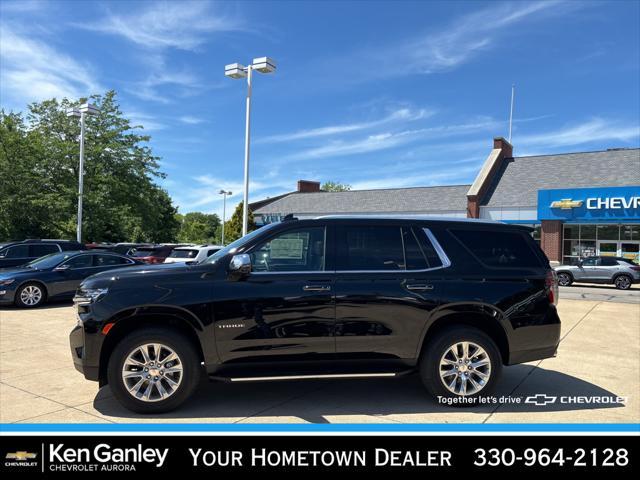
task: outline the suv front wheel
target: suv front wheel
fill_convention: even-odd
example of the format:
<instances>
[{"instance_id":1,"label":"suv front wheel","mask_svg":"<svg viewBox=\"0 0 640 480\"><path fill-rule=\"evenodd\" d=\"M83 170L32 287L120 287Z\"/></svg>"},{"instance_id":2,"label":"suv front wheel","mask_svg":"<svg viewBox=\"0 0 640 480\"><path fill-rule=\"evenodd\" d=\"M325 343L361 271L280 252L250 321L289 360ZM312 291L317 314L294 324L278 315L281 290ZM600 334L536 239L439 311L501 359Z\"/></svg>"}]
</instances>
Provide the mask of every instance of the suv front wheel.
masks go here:
<instances>
[{"instance_id":1,"label":"suv front wheel","mask_svg":"<svg viewBox=\"0 0 640 480\"><path fill-rule=\"evenodd\" d=\"M501 357L495 342L483 332L472 327L455 327L441 332L429 341L421 358L420 365L420 375L427 390L438 399L451 399L450 404L454 406L470 406L477 405L477 398L491 393L501 373L502 367Z\"/></svg>"},{"instance_id":2,"label":"suv front wheel","mask_svg":"<svg viewBox=\"0 0 640 480\"><path fill-rule=\"evenodd\" d=\"M110 357L107 370L108 382L116 399L128 409L140 413L159 413L173 410L187 400L199 382L201 373L198 360L191 342L176 331L163 328L145 328L133 332L123 339L115 348Z\"/></svg>"}]
</instances>

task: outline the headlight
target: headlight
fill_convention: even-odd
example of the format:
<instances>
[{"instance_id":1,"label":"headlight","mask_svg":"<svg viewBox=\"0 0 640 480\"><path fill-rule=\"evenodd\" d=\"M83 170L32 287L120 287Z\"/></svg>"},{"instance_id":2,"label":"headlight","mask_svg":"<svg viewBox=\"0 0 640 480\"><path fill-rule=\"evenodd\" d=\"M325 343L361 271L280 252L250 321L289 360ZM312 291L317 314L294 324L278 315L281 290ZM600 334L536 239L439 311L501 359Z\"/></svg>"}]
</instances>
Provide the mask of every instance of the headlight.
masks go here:
<instances>
[{"instance_id":1,"label":"headlight","mask_svg":"<svg viewBox=\"0 0 640 480\"><path fill-rule=\"evenodd\" d=\"M6 286L11 284L15 282L15 279L6 279L4 280L0 280L0 286Z\"/></svg>"},{"instance_id":2,"label":"headlight","mask_svg":"<svg viewBox=\"0 0 640 480\"><path fill-rule=\"evenodd\" d=\"M108 292L108 288L95 288L91 289L80 289L74 298L74 302L78 304L88 304L93 303L101 299Z\"/></svg>"}]
</instances>

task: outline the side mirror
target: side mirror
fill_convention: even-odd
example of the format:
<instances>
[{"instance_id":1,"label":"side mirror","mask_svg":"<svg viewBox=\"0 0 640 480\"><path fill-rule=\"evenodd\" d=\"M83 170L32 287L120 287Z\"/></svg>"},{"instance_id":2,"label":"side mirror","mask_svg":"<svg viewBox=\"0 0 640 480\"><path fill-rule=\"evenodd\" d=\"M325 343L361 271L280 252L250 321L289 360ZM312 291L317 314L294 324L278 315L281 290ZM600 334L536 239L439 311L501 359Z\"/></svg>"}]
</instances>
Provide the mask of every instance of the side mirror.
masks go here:
<instances>
[{"instance_id":1,"label":"side mirror","mask_svg":"<svg viewBox=\"0 0 640 480\"><path fill-rule=\"evenodd\" d=\"M229 264L228 270L229 270L230 279L237 280L246 276L250 274L251 270L251 257L247 254L238 254L233 256Z\"/></svg>"},{"instance_id":2,"label":"side mirror","mask_svg":"<svg viewBox=\"0 0 640 480\"><path fill-rule=\"evenodd\" d=\"M54 268L54 271L65 271L70 269L70 265L66 264L62 265L60 265Z\"/></svg>"}]
</instances>

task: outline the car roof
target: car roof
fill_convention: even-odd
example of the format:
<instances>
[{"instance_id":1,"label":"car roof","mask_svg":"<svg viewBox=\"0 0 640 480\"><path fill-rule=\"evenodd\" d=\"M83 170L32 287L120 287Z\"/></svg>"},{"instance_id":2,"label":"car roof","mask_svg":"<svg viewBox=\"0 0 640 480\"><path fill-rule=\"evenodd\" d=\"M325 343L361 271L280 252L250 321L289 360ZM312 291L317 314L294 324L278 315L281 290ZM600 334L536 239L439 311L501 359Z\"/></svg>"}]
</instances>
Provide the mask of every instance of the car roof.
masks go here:
<instances>
[{"instance_id":1,"label":"car roof","mask_svg":"<svg viewBox=\"0 0 640 480\"><path fill-rule=\"evenodd\" d=\"M508 225L503 222L494 220L459 217L427 216L421 215L327 215L323 216L315 217L314 220L334 219L339 220L386 220L413 221L446 222L458 222L481 223L503 225Z\"/></svg>"}]
</instances>

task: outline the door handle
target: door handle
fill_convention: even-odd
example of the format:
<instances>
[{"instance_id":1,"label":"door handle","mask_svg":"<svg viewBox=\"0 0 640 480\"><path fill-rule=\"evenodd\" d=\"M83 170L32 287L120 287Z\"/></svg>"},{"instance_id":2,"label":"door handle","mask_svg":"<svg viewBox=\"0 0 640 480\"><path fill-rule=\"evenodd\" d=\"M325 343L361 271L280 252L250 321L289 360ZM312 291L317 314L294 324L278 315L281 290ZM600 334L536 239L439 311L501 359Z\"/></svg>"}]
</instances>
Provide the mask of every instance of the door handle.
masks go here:
<instances>
[{"instance_id":1,"label":"door handle","mask_svg":"<svg viewBox=\"0 0 640 480\"><path fill-rule=\"evenodd\" d=\"M430 284L409 284L405 287L409 290L416 291L422 291L433 290L434 286Z\"/></svg>"},{"instance_id":2,"label":"door handle","mask_svg":"<svg viewBox=\"0 0 640 480\"><path fill-rule=\"evenodd\" d=\"M304 291L329 291L331 290L331 286L325 285L305 285L303 288Z\"/></svg>"}]
</instances>

